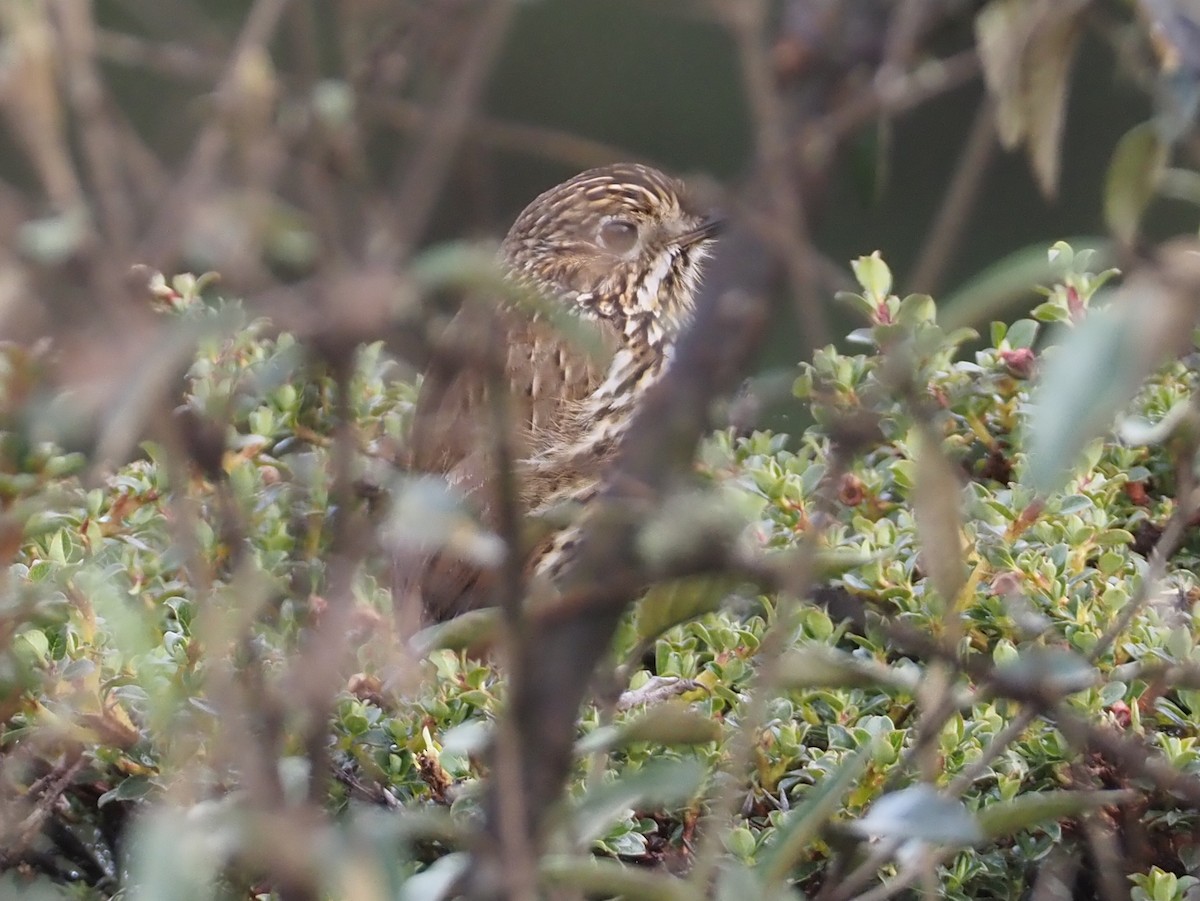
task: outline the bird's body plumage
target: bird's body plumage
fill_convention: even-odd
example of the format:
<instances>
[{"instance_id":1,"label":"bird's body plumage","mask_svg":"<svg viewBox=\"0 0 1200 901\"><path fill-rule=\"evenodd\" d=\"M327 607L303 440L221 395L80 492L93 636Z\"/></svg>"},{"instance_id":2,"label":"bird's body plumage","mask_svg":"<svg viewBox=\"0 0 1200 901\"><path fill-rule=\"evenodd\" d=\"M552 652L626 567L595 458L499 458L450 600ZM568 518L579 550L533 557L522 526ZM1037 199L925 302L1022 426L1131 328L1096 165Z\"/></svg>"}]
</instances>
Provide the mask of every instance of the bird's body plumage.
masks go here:
<instances>
[{"instance_id":1,"label":"bird's body plumage","mask_svg":"<svg viewBox=\"0 0 1200 901\"><path fill-rule=\"evenodd\" d=\"M585 501L595 492L606 464L643 393L669 365L674 338L689 316L701 266L715 232L714 223L692 204L682 184L647 166L623 164L588 171L541 194L518 217L501 247L500 258L509 280L590 325L595 340L582 342L565 333L553 319L507 302L491 308L468 303L448 326L440 343L468 353L446 354L431 366L422 384L414 418L410 464L415 471L444 474L489 524L494 512L495 439L490 429L488 391L497 384L508 390L512 442L519 460L517 476L522 507L535 514L565 501ZM487 572L464 562L442 557L418 565L406 581L418 584L426 613L439 620L487 602ZM529 563L534 570L554 573L569 542L560 536L542 544ZM481 365L463 365L463 359L492 350L503 343L502 373L489 375Z\"/></svg>"}]
</instances>

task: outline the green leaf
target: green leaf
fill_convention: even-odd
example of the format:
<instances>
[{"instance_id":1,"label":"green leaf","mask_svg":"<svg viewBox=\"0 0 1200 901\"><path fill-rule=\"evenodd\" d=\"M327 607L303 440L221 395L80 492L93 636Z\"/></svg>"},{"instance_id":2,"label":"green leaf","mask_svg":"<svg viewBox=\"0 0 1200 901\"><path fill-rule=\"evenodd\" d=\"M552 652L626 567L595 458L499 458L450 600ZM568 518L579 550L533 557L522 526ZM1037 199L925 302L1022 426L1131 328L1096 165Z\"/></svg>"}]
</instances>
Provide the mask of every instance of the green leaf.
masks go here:
<instances>
[{"instance_id":1,"label":"green leaf","mask_svg":"<svg viewBox=\"0 0 1200 901\"><path fill-rule=\"evenodd\" d=\"M35 659L39 663L47 661L49 652L49 641L43 632L37 629L29 629L20 633L16 640L29 647Z\"/></svg>"},{"instance_id":2,"label":"green leaf","mask_svg":"<svg viewBox=\"0 0 1200 901\"><path fill-rule=\"evenodd\" d=\"M862 295L856 293L844 291L840 291L835 294L836 301L845 303L852 307L862 314L866 319L872 320L876 312L876 305L871 301Z\"/></svg>"},{"instance_id":3,"label":"green leaf","mask_svg":"<svg viewBox=\"0 0 1200 901\"><path fill-rule=\"evenodd\" d=\"M654 706L626 724L619 732L618 742L622 745L637 741L644 741L667 745L701 744L720 740L722 732L720 725L708 716L679 702L669 702Z\"/></svg>"},{"instance_id":4,"label":"green leaf","mask_svg":"<svg viewBox=\"0 0 1200 901\"><path fill-rule=\"evenodd\" d=\"M1136 792L1131 790L1089 791L1064 791L1030 793L1011 800L990 805L977 812L975 816L978 823L988 841L995 841L1048 821L1074 817L1085 812L1130 801L1136 797Z\"/></svg>"},{"instance_id":5,"label":"green leaf","mask_svg":"<svg viewBox=\"0 0 1200 901\"><path fill-rule=\"evenodd\" d=\"M1106 224L1119 241L1127 245L1132 244L1137 235L1141 218L1155 193L1167 161L1168 148L1162 141L1158 130L1153 122L1145 122L1133 127L1119 140L1111 159L1106 177L1104 208Z\"/></svg>"},{"instance_id":6,"label":"green leaf","mask_svg":"<svg viewBox=\"0 0 1200 901\"><path fill-rule=\"evenodd\" d=\"M980 325L1014 310L1025 310L1035 290L1030 286L1052 281L1061 275L1061 265L1048 259L1045 243L1038 243L1013 252L988 268L939 303L939 320L946 331L963 326ZM1105 265L1113 256L1112 243L1102 238L1078 237L1069 242L1075 248L1094 248L1098 265Z\"/></svg>"},{"instance_id":7,"label":"green leaf","mask_svg":"<svg viewBox=\"0 0 1200 901\"><path fill-rule=\"evenodd\" d=\"M912 294L907 296L902 300L896 318L898 323L911 327L936 321L936 306L932 298L926 294Z\"/></svg>"},{"instance_id":8,"label":"green leaf","mask_svg":"<svg viewBox=\"0 0 1200 901\"><path fill-rule=\"evenodd\" d=\"M1092 540L1094 544L1101 547L1122 546L1133 544L1134 539L1133 534L1126 530L1113 528L1104 530L1094 536Z\"/></svg>"},{"instance_id":9,"label":"green leaf","mask_svg":"<svg viewBox=\"0 0 1200 901\"><path fill-rule=\"evenodd\" d=\"M888 266L882 259L879 250L868 256L863 256L852 262L851 266L856 279L867 293L869 299L877 303L885 298L890 294L892 286L892 275Z\"/></svg>"},{"instance_id":10,"label":"green leaf","mask_svg":"<svg viewBox=\"0 0 1200 901\"><path fill-rule=\"evenodd\" d=\"M1056 241L1051 246L1048 252L1048 258L1051 263L1055 263L1061 265L1064 271L1070 271L1073 267L1075 254L1071 243L1064 241Z\"/></svg>"},{"instance_id":11,"label":"green leaf","mask_svg":"<svg viewBox=\"0 0 1200 901\"><path fill-rule=\"evenodd\" d=\"M112 800L127 801L140 800L150 793L154 786L152 780L145 776L130 776L121 781L115 788L101 795L97 802L97 807L103 807Z\"/></svg>"},{"instance_id":12,"label":"green leaf","mask_svg":"<svg viewBox=\"0 0 1200 901\"><path fill-rule=\"evenodd\" d=\"M635 620L637 637L643 641L650 641L674 626L717 609L732 587L731 580L702 576L661 583L651 588L638 606Z\"/></svg>"},{"instance_id":13,"label":"green leaf","mask_svg":"<svg viewBox=\"0 0 1200 901\"><path fill-rule=\"evenodd\" d=\"M747 827L743 825L731 829L726 836L726 845L729 851L738 858L749 860L754 854L756 843L754 833Z\"/></svg>"},{"instance_id":14,"label":"green leaf","mask_svg":"<svg viewBox=\"0 0 1200 901\"><path fill-rule=\"evenodd\" d=\"M1032 347L1036 339L1040 325L1037 321L1030 319L1020 319L1013 323L1007 331L1007 339L1010 347L1015 349Z\"/></svg>"}]
</instances>

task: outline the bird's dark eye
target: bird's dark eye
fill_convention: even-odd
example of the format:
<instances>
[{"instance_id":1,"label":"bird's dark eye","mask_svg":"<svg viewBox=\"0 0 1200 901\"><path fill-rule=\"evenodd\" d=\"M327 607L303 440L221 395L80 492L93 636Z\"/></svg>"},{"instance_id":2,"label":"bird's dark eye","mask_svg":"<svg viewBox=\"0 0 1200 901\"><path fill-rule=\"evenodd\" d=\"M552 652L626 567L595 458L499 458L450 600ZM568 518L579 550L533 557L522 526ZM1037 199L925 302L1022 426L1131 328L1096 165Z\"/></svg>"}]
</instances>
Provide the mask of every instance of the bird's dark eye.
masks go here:
<instances>
[{"instance_id":1,"label":"bird's dark eye","mask_svg":"<svg viewBox=\"0 0 1200 901\"><path fill-rule=\"evenodd\" d=\"M614 253L624 253L631 249L636 243L638 236L637 226L631 221L620 219L611 219L603 222L599 229L598 238L601 246Z\"/></svg>"}]
</instances>

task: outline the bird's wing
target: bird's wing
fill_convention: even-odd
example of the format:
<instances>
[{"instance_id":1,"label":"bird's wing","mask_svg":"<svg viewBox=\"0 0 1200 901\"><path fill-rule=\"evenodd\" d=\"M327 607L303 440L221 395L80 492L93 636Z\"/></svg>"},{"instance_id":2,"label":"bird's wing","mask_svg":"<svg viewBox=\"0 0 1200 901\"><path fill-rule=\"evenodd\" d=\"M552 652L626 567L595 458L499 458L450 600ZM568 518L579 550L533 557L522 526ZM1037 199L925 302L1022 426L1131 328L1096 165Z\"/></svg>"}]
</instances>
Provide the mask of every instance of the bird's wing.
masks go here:
<instances>
[{"instance_id":1,"label":"bird's wing","mask_svg":"<svg viewBox=\"0 0 1200 901\"><path fill-rule=\"evenodd\" d=\"M596 339L585 349L577 336L566 335L553 324L514 310L486 311L474 306L463 308L443 333L440 352L426 373L416 402L410 447L410 466L415 471L445 474L469 493L492 476L488 468L492 444L488 378L479 362L499 344L504 348L504 371L499 381L509 390L509 408L518 457L528 452L531 434L553 433L578 402L590 395L605 377L620 336L610 325L599 324Z\"/></svg>"},{"instance_id":2,"label":"bird's wing","mask_svg":"<svg viewBox=\"0 0 1200 901\"><path fill-rule=\"evenodd\" d=\"M486 525L494 525L495 497L490 489L495 473L490 386L480 361L501 342L506 351L501 382L507 386L515 452L521 458L545 435L555 434L563 422L604 379L620 336L613 327L603 326L589 351L551 324L513 310L487 311L474 306L461 309L439 341L440 351L422 382L414 415L409 461L414 471L441 474L469 501ZM437 552L430 555L399 555L394 562L394 590L399 608L417 606L436 619L445 619L486 602L495 574L449 553Z\"/></svg>"}]
</instances>

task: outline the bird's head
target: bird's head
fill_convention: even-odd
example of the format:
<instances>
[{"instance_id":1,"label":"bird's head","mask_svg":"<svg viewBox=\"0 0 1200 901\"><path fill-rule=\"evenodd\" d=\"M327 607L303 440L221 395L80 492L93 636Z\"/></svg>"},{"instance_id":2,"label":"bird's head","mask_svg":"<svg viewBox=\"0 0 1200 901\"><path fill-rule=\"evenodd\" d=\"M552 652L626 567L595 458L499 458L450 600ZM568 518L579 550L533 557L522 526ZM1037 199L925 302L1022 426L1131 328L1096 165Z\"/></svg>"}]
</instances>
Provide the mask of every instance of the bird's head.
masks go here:
<instances>
[{"instance_id":1,"label":"bird's head","mask_svg":"<svg viewBox=\"0 0 1200 901\"><path fill-rule=\"evenodd\" d=\"M619 164L586 171L538 196L518 217L501 247L504 260L515 278L528 282L546 297L575 305L581 313L606 319L625 332L650 325L671 335L689 314L704 262L719 229L719 221L696 204L682 182L641 164Z\"/></svg>"}]
</instances>

